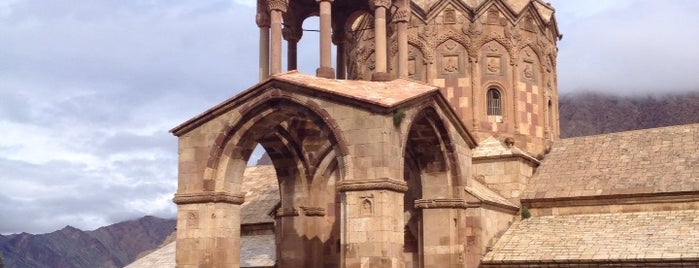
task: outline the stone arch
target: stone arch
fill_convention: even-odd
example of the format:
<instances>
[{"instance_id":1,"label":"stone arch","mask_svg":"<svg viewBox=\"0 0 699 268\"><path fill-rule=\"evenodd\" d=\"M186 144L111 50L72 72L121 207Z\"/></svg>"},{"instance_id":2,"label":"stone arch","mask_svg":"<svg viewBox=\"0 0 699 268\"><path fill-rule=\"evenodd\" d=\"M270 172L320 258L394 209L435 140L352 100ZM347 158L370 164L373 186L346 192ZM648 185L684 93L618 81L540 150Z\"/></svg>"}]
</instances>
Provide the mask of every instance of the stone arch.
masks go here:
<instances>
[{"instance_id":1,"label":"stone arch","mask_svg":"<svg viewBox=\"0 0 699 268\"><path fill-rule=\"evenodd\" d=\"M218 145L219 157L211 160L217 163L214 177L218 188L228 191L238 192L245 166L254 147L259 144L267 151L275 168L279 185L280 202L279 207L274 213L276 217L277 259L284 267L322 267L339 263L339 255L335 249L339 235L339 219L340 209L334 184L344 178L346 149L342 138L336 130L337 126L328 113L311 101L303 103L289 97L279 97L262 98L243 111L240 120L227 127L222 148Z\"/></svg>"},{"instance_id":2,"label":"stone arch","mask_svg":"<svg viewBox=\"0 0 699 268\"><path fill-rule=\"evenodd\" d=\"M432 228L440 225L439 219L450 218L448 212L429 209L425 210L420 204L442 204L446 201L450 202L459 198L460 173L453 143L447 128L448 125L433 106L427 104L413 115L407 127L408 133L403 141L403 176L409 189L404 195L404 255L406 262L406 267L424 267L425 263L434 263L435 258L442 258L446 256L435 256L443 253L436 254L432 251L438 247L440 242L435 241L434 237L456 239L455 230L451 230L449 226L443 226L440 231ZM439 217L433 217L436 213L448 213Z\"/></svg>"}]
</instances>

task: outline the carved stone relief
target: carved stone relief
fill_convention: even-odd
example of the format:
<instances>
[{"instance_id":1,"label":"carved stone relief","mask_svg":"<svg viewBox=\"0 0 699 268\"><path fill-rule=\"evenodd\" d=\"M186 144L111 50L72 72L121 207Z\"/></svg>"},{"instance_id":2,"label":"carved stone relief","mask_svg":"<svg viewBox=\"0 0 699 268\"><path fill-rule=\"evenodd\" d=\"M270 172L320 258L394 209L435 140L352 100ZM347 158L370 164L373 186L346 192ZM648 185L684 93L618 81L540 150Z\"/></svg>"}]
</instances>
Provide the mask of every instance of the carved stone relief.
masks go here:
<instances>
[{"instance_id":1,"label":"carved stone relief","mask_svg":"<svg viewBox=\"0 0 699 268\"><path fill-rule=\"evenodd\" d=\"M438 47L439 57L437 63L438 72L440 76L444 77L448 76L457 75L461 76L466 75L465 66L465 55L466 49L460 44L453 40L447 40Z\"/></svg>"},{"instance_id":2,"label":"carved stone relief","mask_svg":"<svg viewBox=\"0 0 699 268\"><path fill-rule=\"evenodd\" d=\"M359 206L360 211L360 215L373 215L374 213L374 208L373 206L374 198L372 194L368 195L364 195L360 197L360 208Z\"/></svg>"}]
</instances>

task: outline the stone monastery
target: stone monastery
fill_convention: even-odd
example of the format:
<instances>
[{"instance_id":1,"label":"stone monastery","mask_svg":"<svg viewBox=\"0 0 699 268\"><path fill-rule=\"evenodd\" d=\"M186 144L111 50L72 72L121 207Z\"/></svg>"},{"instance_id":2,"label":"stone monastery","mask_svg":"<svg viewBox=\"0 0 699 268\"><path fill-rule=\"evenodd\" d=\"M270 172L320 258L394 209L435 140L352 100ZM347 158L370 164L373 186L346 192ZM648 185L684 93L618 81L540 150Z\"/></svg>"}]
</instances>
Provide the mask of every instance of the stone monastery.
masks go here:
<instances>
[{"instance_id":1,"label":"stone monastery","mask_svg":"<svg viewBox=\"0 0 699 268\"><path fill-rule=\"evenodd\" d=\"M563 139L559 139L558 98L556 66L558 30L552 5L535 0L258 0L257 22L260 35L260 83L171 130L179 139L179 184L174 200L178 208L176 241L128 267L144 267L364 267L699 267L699 124ZM297 43L302 37L302 22L310 16L320 16L319 64L315 75L297 73ZM259 144L266 150L274 165L245 167L253 150ZM334 43L336 65L331 64ZM282 57L288 65L282 72Z\"/></svg>"}]
</instances>

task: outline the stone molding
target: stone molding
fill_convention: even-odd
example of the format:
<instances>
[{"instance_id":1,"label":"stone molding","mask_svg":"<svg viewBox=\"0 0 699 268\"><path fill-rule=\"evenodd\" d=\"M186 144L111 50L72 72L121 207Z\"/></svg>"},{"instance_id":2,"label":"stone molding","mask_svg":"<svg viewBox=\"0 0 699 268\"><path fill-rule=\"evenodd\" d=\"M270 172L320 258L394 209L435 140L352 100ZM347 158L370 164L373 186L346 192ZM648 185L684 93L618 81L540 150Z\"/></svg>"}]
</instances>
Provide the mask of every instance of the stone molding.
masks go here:
<instances>
[{"instance_id":1,"label":"stone molding","mask_svg":"<svg viewBox=\"0 0 699 268\"><path fill-rule=\"evenodd\" d=\"M299 207L303 210L305 216L325 216L326 214L325 209L321 207L310 207L303 206Z\"/></svg>"},{"instance_id":2,"label":"stone molding","mask_svg":"<svg viewBox=\"0 0 699 268\"><path fill-rule=\"evenodd\" d=\"M203 192L201 193L195 193L175 194L175 197L173 198L173 202L178 205L192 204L211 203L225 203L229 204L240 205L244 203L245 195L243 194L235 194L224 192Z\"/></svg>"},{"instance_id":3,"label":"stone molding","mask_svg":"<svg viewBox=\"0 0 699 268\"><path fill-rule=\"evenodd\" d=\"M275 217L292 217L299 216L299 213L297 209L292 207L293 208L281 208L277 209L275 213Z\"/></svg>"},{"instance_id":4,"label":"stone molding","mask_svg":"<svg viewBox=\"0 0 699 268\"><path fill-rule=\"evenodd\" d=\"M439 198L435 199L419 199L414 201L415 208L420 209L465 209L469 207L469 206L465 200L460 198Z\"/></svg>"},{"instance_id":5,"label":"stone molding","mask_svg":"<svg viewBox=\"0 0 699 268\"><path fill-rule=\"evenodd\" d=\"M407 183L405 181L401 181L388 178L379 178L381 179L369 180L353 180L343 181L338 185L337 190L341 192L354 191L381 190L386 190L403 193L407 191L408 189Z\"/></svg>"}]
</instances>

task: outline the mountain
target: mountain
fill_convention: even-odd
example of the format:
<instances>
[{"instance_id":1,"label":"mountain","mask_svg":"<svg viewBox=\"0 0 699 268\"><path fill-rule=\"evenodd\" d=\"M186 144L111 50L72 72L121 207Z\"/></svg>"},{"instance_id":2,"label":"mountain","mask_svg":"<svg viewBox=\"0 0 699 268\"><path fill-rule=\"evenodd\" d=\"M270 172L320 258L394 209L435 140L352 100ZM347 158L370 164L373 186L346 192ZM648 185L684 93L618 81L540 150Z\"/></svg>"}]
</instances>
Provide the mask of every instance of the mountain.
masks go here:
<instances>
[{"instance_id":1,"label":"mountain","mask_svg":"<svg viewBox=\"0 0 699 268\"><path fill-rule=\"evenodd\" d=\"M592 135L607 133L650 128L695 123L699 123L699 91L694 92L678 93L655 96L638 96L632 97L601 93L579 93L561 96L559 100L561 138Z\"/></svg>"},{"instance_id":2,"label":"mountain","mask_svg":"<svg viewBox=\"0 0 699 268\"><path fill-rule=\"evenodd\" d=\"M40 268L44 267L59 268L77 267L94 268L102 267L106 268L117 267L122 267L134 261L141 252L152 250L159 246L174 230L176 221L172 219L163 219L151 216L147 216L140 219L122 222L100 228L93 231L85 231L69 226L55 232L44 234L32 234L24 233L5 236L0 235L0 250L3 254L5 266L21 268L26 267Z\"/></svg>"}]
</instances>

